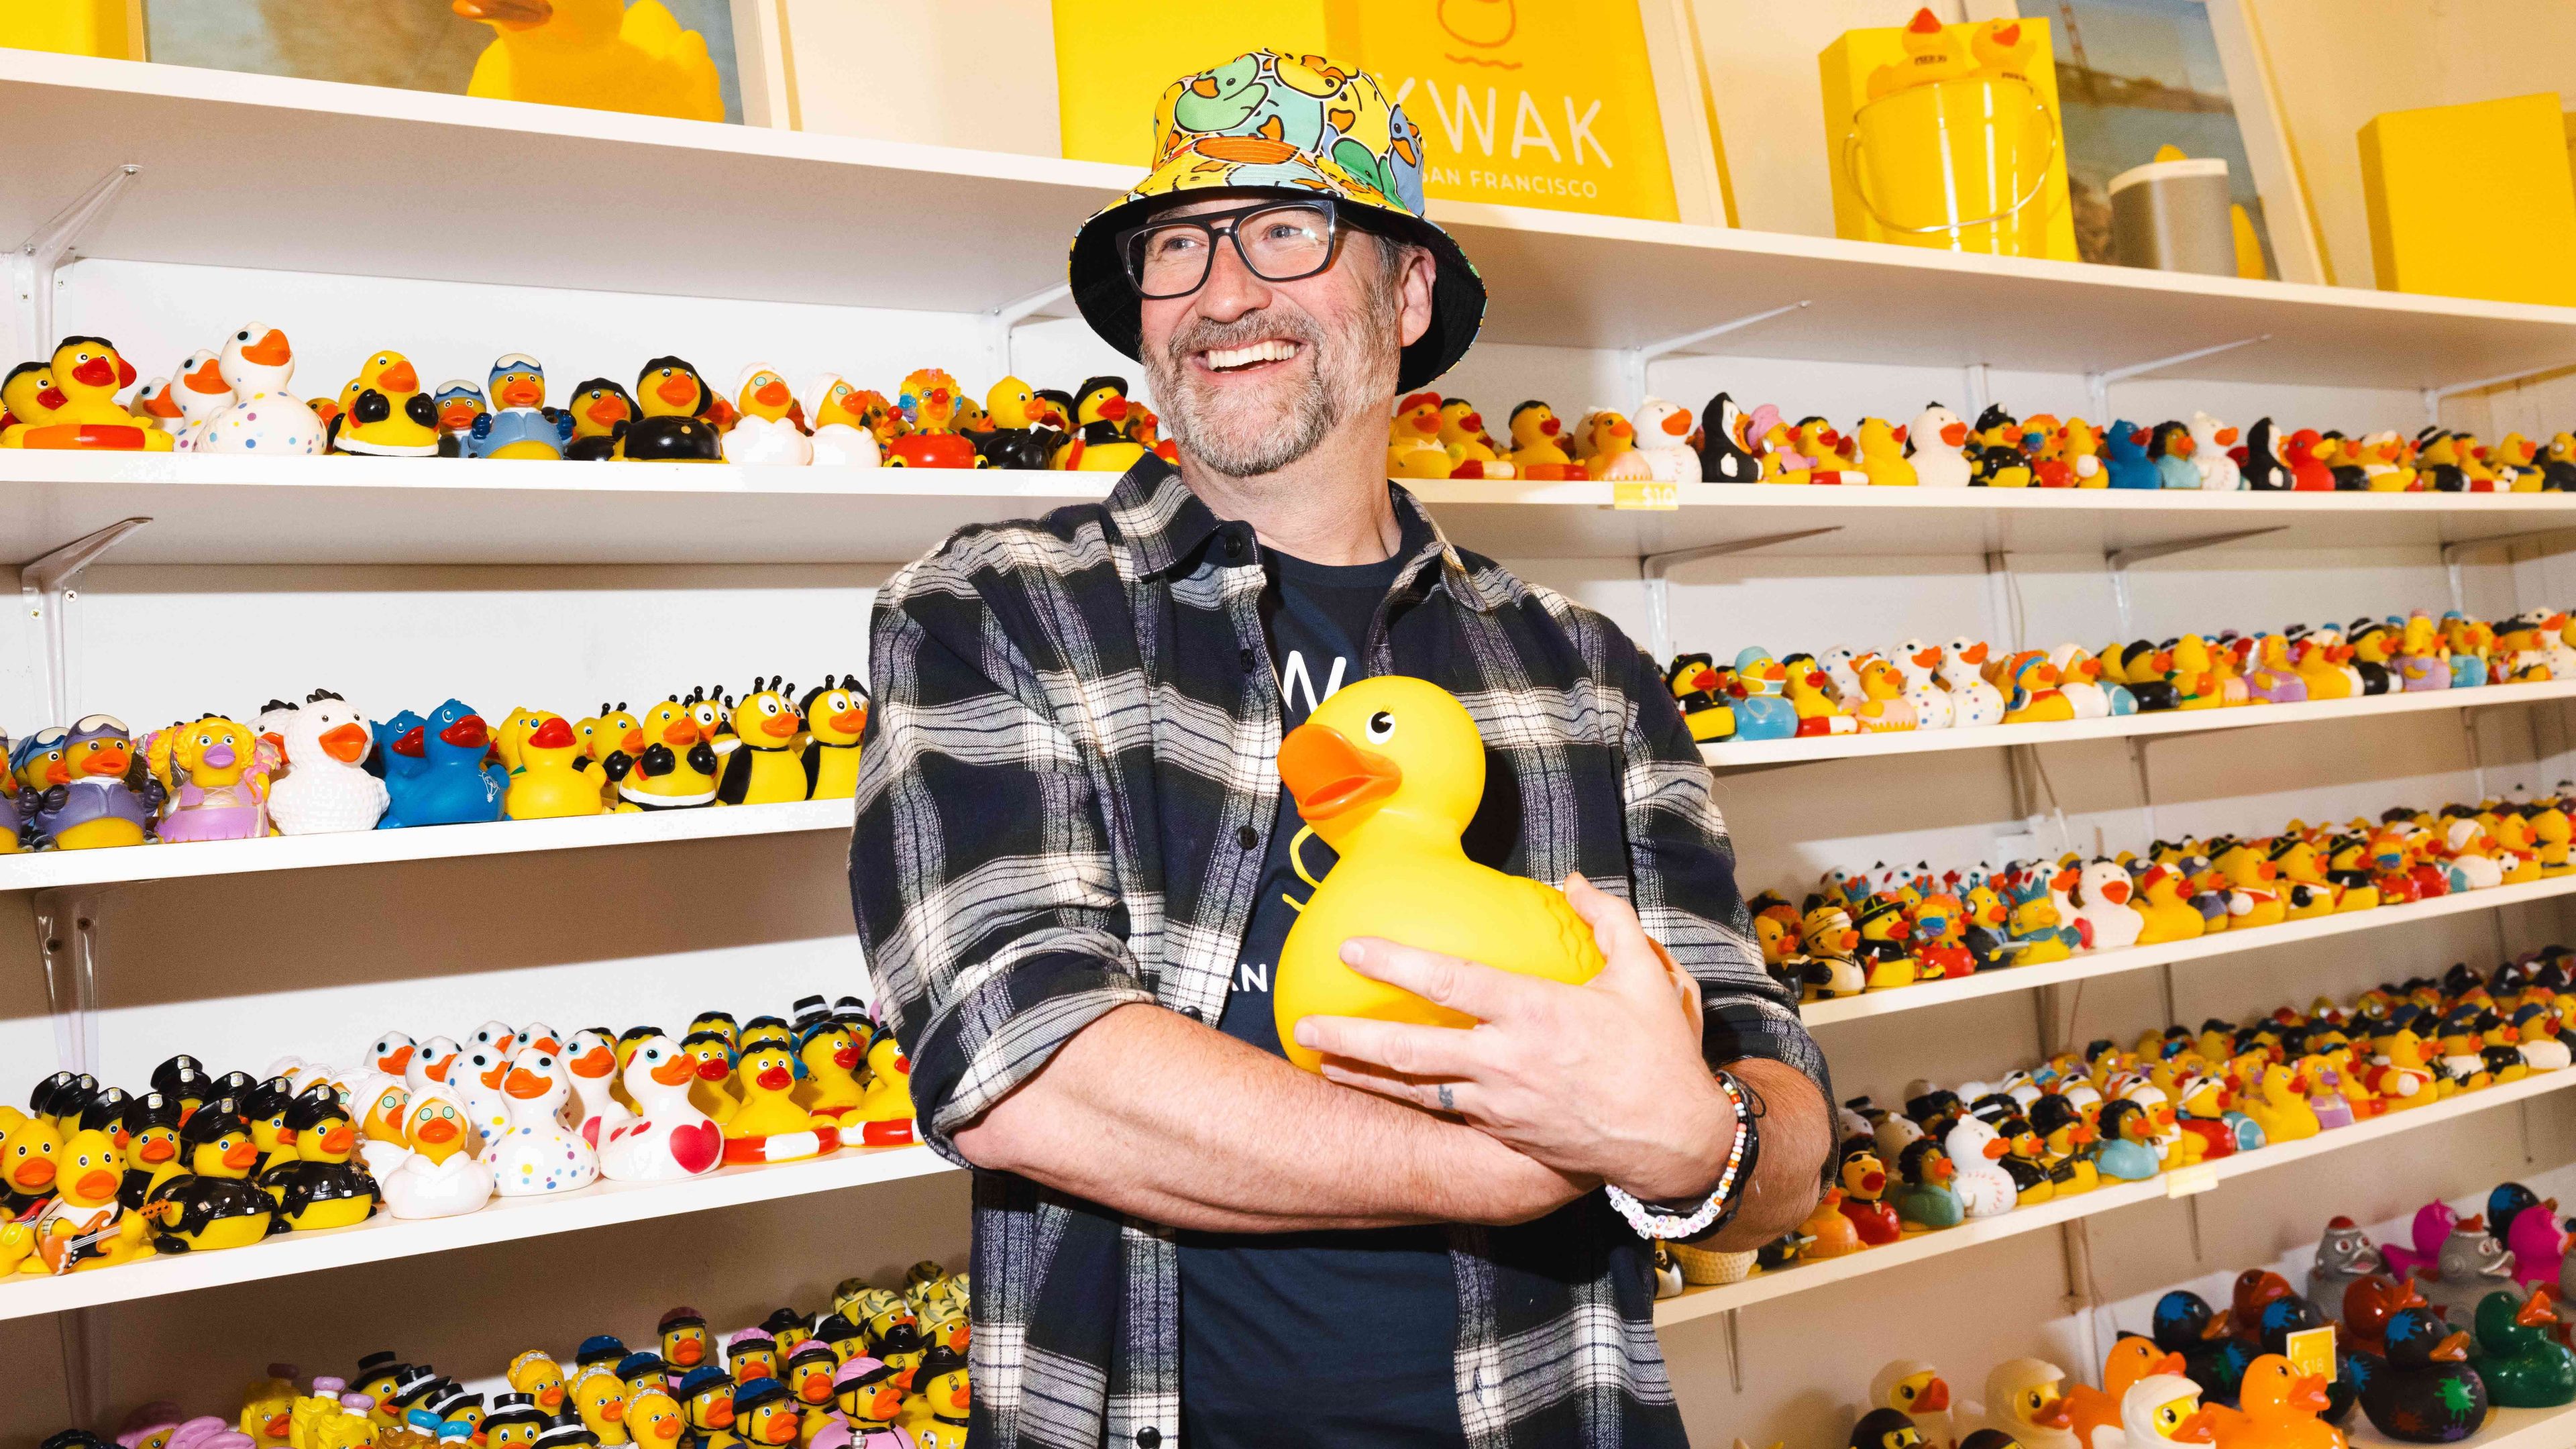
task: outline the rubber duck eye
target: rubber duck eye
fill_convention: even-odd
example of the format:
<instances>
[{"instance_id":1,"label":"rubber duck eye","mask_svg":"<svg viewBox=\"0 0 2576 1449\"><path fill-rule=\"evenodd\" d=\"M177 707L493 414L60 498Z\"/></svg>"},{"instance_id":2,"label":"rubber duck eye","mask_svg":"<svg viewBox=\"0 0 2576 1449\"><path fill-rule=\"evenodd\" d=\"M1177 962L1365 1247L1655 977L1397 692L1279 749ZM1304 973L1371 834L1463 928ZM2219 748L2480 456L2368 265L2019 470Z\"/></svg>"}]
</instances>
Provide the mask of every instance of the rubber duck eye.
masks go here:
<instances>
[{"instance_id":1,"label":"rubber duck eye","mask_svg":"<svg viewBox=\"0 0 2576 1449\"><path fill-rule=\"evenodd\" d=\"M1390 712L1380 711L1370 717L1366 726L1366 735L1371 743L1384 743L1395 731L1395 720Z\"/></svg>"}]
</instances>

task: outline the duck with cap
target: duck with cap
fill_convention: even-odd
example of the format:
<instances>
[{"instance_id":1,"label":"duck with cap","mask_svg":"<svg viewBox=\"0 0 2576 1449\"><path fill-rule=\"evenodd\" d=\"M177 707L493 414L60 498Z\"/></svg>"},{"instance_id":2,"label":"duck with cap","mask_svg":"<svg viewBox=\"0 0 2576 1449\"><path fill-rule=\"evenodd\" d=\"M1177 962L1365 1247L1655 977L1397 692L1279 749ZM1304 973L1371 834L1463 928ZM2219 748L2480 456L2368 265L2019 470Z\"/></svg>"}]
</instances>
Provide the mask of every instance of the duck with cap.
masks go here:
<instances>
[{"instance_id":1,"label":"duck with cap","mask_svg":"<svg viewBox=\"0 0 2576 1449\"><path fill-rule=\"evenodd\" d=\"M290 389L295 360L286 335L279 329L252 322L225 340L218 357L219 373L231 392L231 404L212 417L194 439L194 450L203 453L233 453L261 456L313 456L323 454L328 444L325 427L313 413Z\"/></svg>"},{"instance_id":2,"label":"duck with cap","mask_svg":"<svg viewBox=\"0 0 2576 1449\"><path fill-rule=\"evenodd\" d=\"M708 1363L712 1340L704 1317L693 1308L683 1306L668 1310L657 1323L660 1356L674 1375L683 1375Z\"/></svg>"},{"instance_id":3,"label":"duck with cap","mask_svg":"<svg viewBox=\"0 0 2576 1449\"><path fill-rule=\"evenodd\" d=\"M539 1410L550 1417L561 1411L568 1395L568 1386L560 1365L547 1352L531 1349L516 1355L507 1366L505 1377L514 1390L526 1395Z\"/></svg>"},{"instance_id":4,"label":"duck with cap","mask_svg":"<svg viewBox=\"0 0 2576 1449\"><path fill-rule=\"evenodd\" d=\"M536 1405L531 1395L525 1392L512 1392L496 1395L492 1409L480 1425L484 1443L491 1449L530 1449L551 1417Z\"/></svg>"},{"instance_id":5,"label":"duck with cap","mask_svg":"<svg viewBox=\"0 0 2576 1449\"><path fill-rule=\"evenodd\" d=\"M1883 1365L1872 1378L1867 1402L1872 1409L1888 1408L1906 1415L1923 1434L1927 1445L1950 1446L1958 1435L1953 1420L1951 1392L1947 1383L1932 1364L1902 1358Z\"/></svg>"},{"instance_id":6,"label":"duck with cap","mask_svg":"<svg viewBox=\"0 0 2576 1449\"><path fill-rule=\"evenodd\" d=\"M56 849L81 849L135 845L156 837L152 818L166 798L166 789L140 763L130 733L121 720L107 714L84 716L63 734L48 763L31 820L33 838ZM46 738L42 732L30 741L39 744Z\"/></svg>"},{"instance_id":7,"label":"duck with cap","mask_svg":"<svg viewBox=\"0 0 2576 1449\"><path fill-rule=\"evenodd\" d=\"M260 1157L233 1099L219 1098L196 1110L181 1128L180 1141L187 1154L188 1170L169 1179L148 1198L143 1211L156 1227L155 1248L165 1254L246 1246L267 1237L276 1206L271 1197L246 1179Z\"/></svg>"},{"instance_id":8,"label":"duck with cap","mask_svg":"<svg viewBox=\"0 0 2576 1449\"><path fill-rule=\"evenodd\" d=\"M697 1449L733 1449L744 1442L736 1431L735 1382L723 1369L712 1364L703 1364L688 1371L673 1390L696 1440Z\"/></svg>"},{"instance_id":9,"label":"duck with cap","mask_svg":"<svg viewBox=\"0 0 2576 1449\"><path fill-rule=\"evenodd\" d=\"M473 419L461 441L466 457L485 459L559 460L576 426L571 412L545 407L546 384L543 367L533 356L513 353L498 358L488 370L486 389L492 410Z\"/></svg>"},{"instance_id":10,"label":"duck with cap","mask_svg":"<svg viewBox=\"0 0 2576 1449\"><path fill-rule=\"evenodd\" d=\"M381 1180L385 1202L395 1217L409 1219L452 1216L480 1209L493 1195L492 1173L481 1161L481 1146L467 1110L446 1090L435 1087L412 1096L403 1123L410 1155Z\"/></svg>"},{"instance_id":11,"label":"duck with cap","mask_svg":"<svg viewBox=\"0 0 2576 1449\"><path fill-rule=\"evenodd\" d=\"M440 385L433 393L433 404L437 412L442 456L463 456L466 445L465 441L477 422L486 417L490 410L482 388L466 379L454 379Z\"/></svg>"},{"instance_id":12,"label":"duck with cap","mask_svg":"<svg viewBox=\"0 0 2576 1449\"><path fill-rule=\"evenodd\" d=\"M59 342L45 366L52 385L41 392L38 403L50 413L41 421L23 420L0 431L0 448L173 452L176 438L158 428L147 426L114 400L117 392L135 384L138 374L110 342L97 336L74 336Z\"/></svg>"},{"instance_id":13,"label":"duck with cap","mask_svg":"<svg viewBox=\"0 0 2576 1449\"><path fill-rule=\"evenodd\" d=\"M630 1404L634 1396L648 1389L667 1389L671 1376L669 1367L657 1351L639 1350L623 1355L613 1368L623 1385ZM630 1414L630 1435L640 1439L646 1437L643 1428L634 1422Z\"/></svg>"},{"instance_id":14,"label":"duck with cap","mask_svg":"<svg viewBox=\"0 0 2576 1449\"><path fill-rule=\"evenodd\" d=\"M802 1422L801 1407L784 1382L773 1376L763 1376L739 1384L734 1393L735 1432L753 1449L782 1449L797 1442Z\"/></svg>"},{"instance_id":15,"label":"duck with cap","mask_svg":"<svg viewBox=\"0 0 2576 1449\"><path fill-rule=\"evenodd\" d=\"M277 1211L269 1230L274 1233L344 1227L365 1221L380 1203L380 1190L373 1176L355 1161L359 1136L350 1112L331 1085L321 1084L304 1091L294 1100L286 1118L296 1152L296 1162L263 1172L257 1182L277 1200Z\"/></svg>"},{"instance_id":16,"label":"duck with cap","mask_svg":"<svg viewBox=\"0 0 2576 1449\"><path fill-rule=\"evenodd\" d=\"M2064 1371L2043 1359L2021 1358L2000 1362L1987 1376L1984 1410L1987 1428L2025 1449L2093 1449L2088 1445L2079 1445L2069 1427L2072 1417L2066 1396Z\"/></svg>"}]
</instances>

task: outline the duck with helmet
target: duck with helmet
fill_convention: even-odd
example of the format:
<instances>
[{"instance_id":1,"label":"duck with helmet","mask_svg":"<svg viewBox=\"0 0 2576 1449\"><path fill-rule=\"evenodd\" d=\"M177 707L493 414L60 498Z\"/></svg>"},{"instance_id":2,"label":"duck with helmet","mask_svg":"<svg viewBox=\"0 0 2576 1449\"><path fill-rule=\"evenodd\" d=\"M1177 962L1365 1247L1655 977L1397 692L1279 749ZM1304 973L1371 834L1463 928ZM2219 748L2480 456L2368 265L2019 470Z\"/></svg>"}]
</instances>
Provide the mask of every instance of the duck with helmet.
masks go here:
<instances>
[{"instance_id":1,"label":"duck with helmet","mask_svg":"<svg viewBox=\"0 0 2576 1449\"><path fill-rule=\"evenodd\" d=\"M180 1131L180 1143L186 1154L187 1170L168 1179L148 1197L143 1211L156 1227L154 1246L163 1255L243 1247L268 1237L276 1206L270 1197L247 1179L259 1156L234 1099L218 1097L190 1115Z\"/></svg>"},{"instance_id":2,"label":"duck with helmet","mask_svg":"<svg viewBox=\"0 0 2576 1449\"><path fill-rule=\"evenodd\" d=\"M29 824L37 848L82 849L142 844L154 837L154 820L168 797L168 791L143 762L124 723L110 714L85 715L60 736L58 755L50 761Z\"/></svg>"},{"instance_id":3,"label":"duck with helmet","mask_svg":"<svg viewBox=\"0 0 2576 1449\"><path fill-rule=\"evenodd\" d=\"M721 433L708 416L717 399L694 367L677 356L664 355L647 361L640 370L632 394L640 409L614 444L613 458L627 461L722 462Z\"/></svg>"}]
</instances>

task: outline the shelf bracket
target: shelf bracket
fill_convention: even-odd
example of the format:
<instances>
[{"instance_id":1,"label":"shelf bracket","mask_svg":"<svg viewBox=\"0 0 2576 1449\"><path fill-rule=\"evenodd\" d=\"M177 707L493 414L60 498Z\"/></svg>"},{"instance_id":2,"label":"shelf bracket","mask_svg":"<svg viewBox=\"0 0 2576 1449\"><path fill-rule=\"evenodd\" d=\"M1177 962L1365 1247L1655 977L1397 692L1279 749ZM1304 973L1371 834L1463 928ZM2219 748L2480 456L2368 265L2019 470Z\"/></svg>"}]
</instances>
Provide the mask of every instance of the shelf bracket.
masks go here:
<instances>
[{"instance_id":1,"label":"shelf bracket","mask_svg":"<svg viewBox=\"0 0 2576 1449\"><path fill-rule=\"evenodd\" d=\"M1626 389L1625 406L1632 409L1646 394L1648 365L1654 360L1711 339L1753 326L1810 307L1811 300L1802 300L1738 318L1690 333L1624 350L1621 354L1622 374Z\"/></svg>"},{"instance_id":2,"label":"shelf bracket","mask_svg":"<svg viewBox=\"0 0 2576 1449\"><path fill-rule=\"evenodd\" d=\"M139 164L127 163L114 168L30 235L8 256L13 319L18 336L7 355L44 358L58 340L53 326L57 271L70 260L81 234L98 221L144 169Z\"/></svg>"},{"instance_id":3,"label":"shelf bracket","mask_svg":"<svg viewBox=\"0 0 2576 1449\"><path fill-rule=\"evenodd\" d=\"M2574 528L2558 527L2466 540L2447 542L2440 546L2440 558L2446 572L2453 610L2465 611L2464 579L2461 570L2461 561L2464 554L2473 549L2513 545L2575 532Z\"/></svg>"},{"instance_id":4,"label":"shelf bracket","mask_svg":"<svg viewBox=\"0 0 2576 1449\"><path fill-rule=\"evenodd\" d=\"M1659 669L1669 662L1672 651L1669 622L1668 571L1674 566L1747 551L1840 531L1839 524L1639 556L1637 572L1646 592L1649 615L1649 651Z\"/></svg>"},{"instance_id":5,"label":"shelf bracket","mask_svg":"<svg viewBox=\"0 0 2576 1449\"><path fill-rule=\"evenodd\" d=\"M2093 407L2104 424L2109 423L2108 391L2111 384L2198 359L2269 341L2272 334L2263 334L2201 348L2153 360L2086 374L2085 379Z\"/></svg>"},{"instance_id":6,"label":"shelf bracket","mask_svg":"<svg viewBox=\"0 0 2576 1449\"><path fill-rule=\"evenodd\" d=\"M82 1426L105 1426L108 1422L108 1378L109 1350L106 1315L96 1307L81 1307L58 1314L58 1332L65 1368L65 1397L71 1423Z\"/></svg>"},{"instance_id":7,"label":"shelf bracket","mask_svg":"<svg viewBox=\"0 0 2576 1449\"><path fill-rule=\"evenodd\" d=\"M2576 361L2565 361L2516 371L2466 382L2422 389L2421 394L2428 426L2438 427L2441 423L2440 404L2450 397L2479 391L2548 374L2576 368Z\"/></svg>"},{"instance_id":8,"label":"shelf bracket","mask_svg":"<svg viewBox=\"0 0 2576 1449\"><path fill-rule=\"evenodd\" d=\"M1053 286L1001 306L987 314L986 321L990 336L990 344L996 367L996 377L1016 375L1013 353L1013 339L1017 329L1041 310L1070 297L1070 283Z\"/></svg>"},{"instance_id":9,"label":"shelf bracket","mask_svg":"<svg viewBox=\"0 0 2576 1449\"><path fill-rule=\"evenodd\" d=\"M2128 547L2105 554L2105 559L2110 575L2121 635L2124 642L2132 636L2131 603L2128 570L2136 564L2287 530L2287 524Z\"/></svg>"},{"instance_id":10,"label":"shelf bracket","mask_svg":"<svg viewBox=\"0 0 2576 1449\"><path fill-rule=\"evenodd\" d=\"M1740 1309L1728 1309L1721 1315L1726 1340L1730 1377L1733 1391L1739 1395L1743 1392L1743 1382L1739 1317Z\"/></svg>"},{"instance_id":11,"label":"shelf bracket","mask_svg":"<svg viewBox=\"0 0 2576 1449\"><path fill-rule=\"evenodd\" d=\"M147 517L130 517L98 530L20 566L19 573L23 607L44 634L47 694L52 723L67 725L71 722L71 685L65 611L78 592L71 586L81 572L120 540L153 521Z\"/></svg>"},{"instance_id":12,"label":"shelf bracket","mask_svg":"<svg viewBox=\"0 0 2576 1449\"><path fill-rule=\"evenodd\" d=\"M98 1043L96 968L96 928L98 897L84 891L46 891L37 893L31 903L57 1045L58 1065L65 1071L94 1073L101 1059Z\"/></svg>"}]
</instances>

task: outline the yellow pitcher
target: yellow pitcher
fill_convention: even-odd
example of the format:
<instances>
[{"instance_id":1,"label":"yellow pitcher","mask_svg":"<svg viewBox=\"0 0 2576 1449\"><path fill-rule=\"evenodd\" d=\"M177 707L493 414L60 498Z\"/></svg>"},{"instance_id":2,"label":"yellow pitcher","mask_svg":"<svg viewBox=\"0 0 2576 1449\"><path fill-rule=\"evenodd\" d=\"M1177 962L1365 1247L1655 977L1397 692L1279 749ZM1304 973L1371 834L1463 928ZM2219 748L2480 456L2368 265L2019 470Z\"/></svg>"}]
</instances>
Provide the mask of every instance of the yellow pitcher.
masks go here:
<instances>
[{"instance_id":1,"label":"yellow pitcher","mask_svg":"<svg viewBox=\"0 0 2576 1449\"><path fill-rule=\"evenodd\" d=\"M2047 254L2045 208L2039 205L2058 148L2059 120L2029 83L2012 77L1979 75L1916 85L1864 103L1854 115L1841 152L1841 165L1869 215L1900 244L1956 251L2037 256Z\"/></svg>"}]
</instances>

